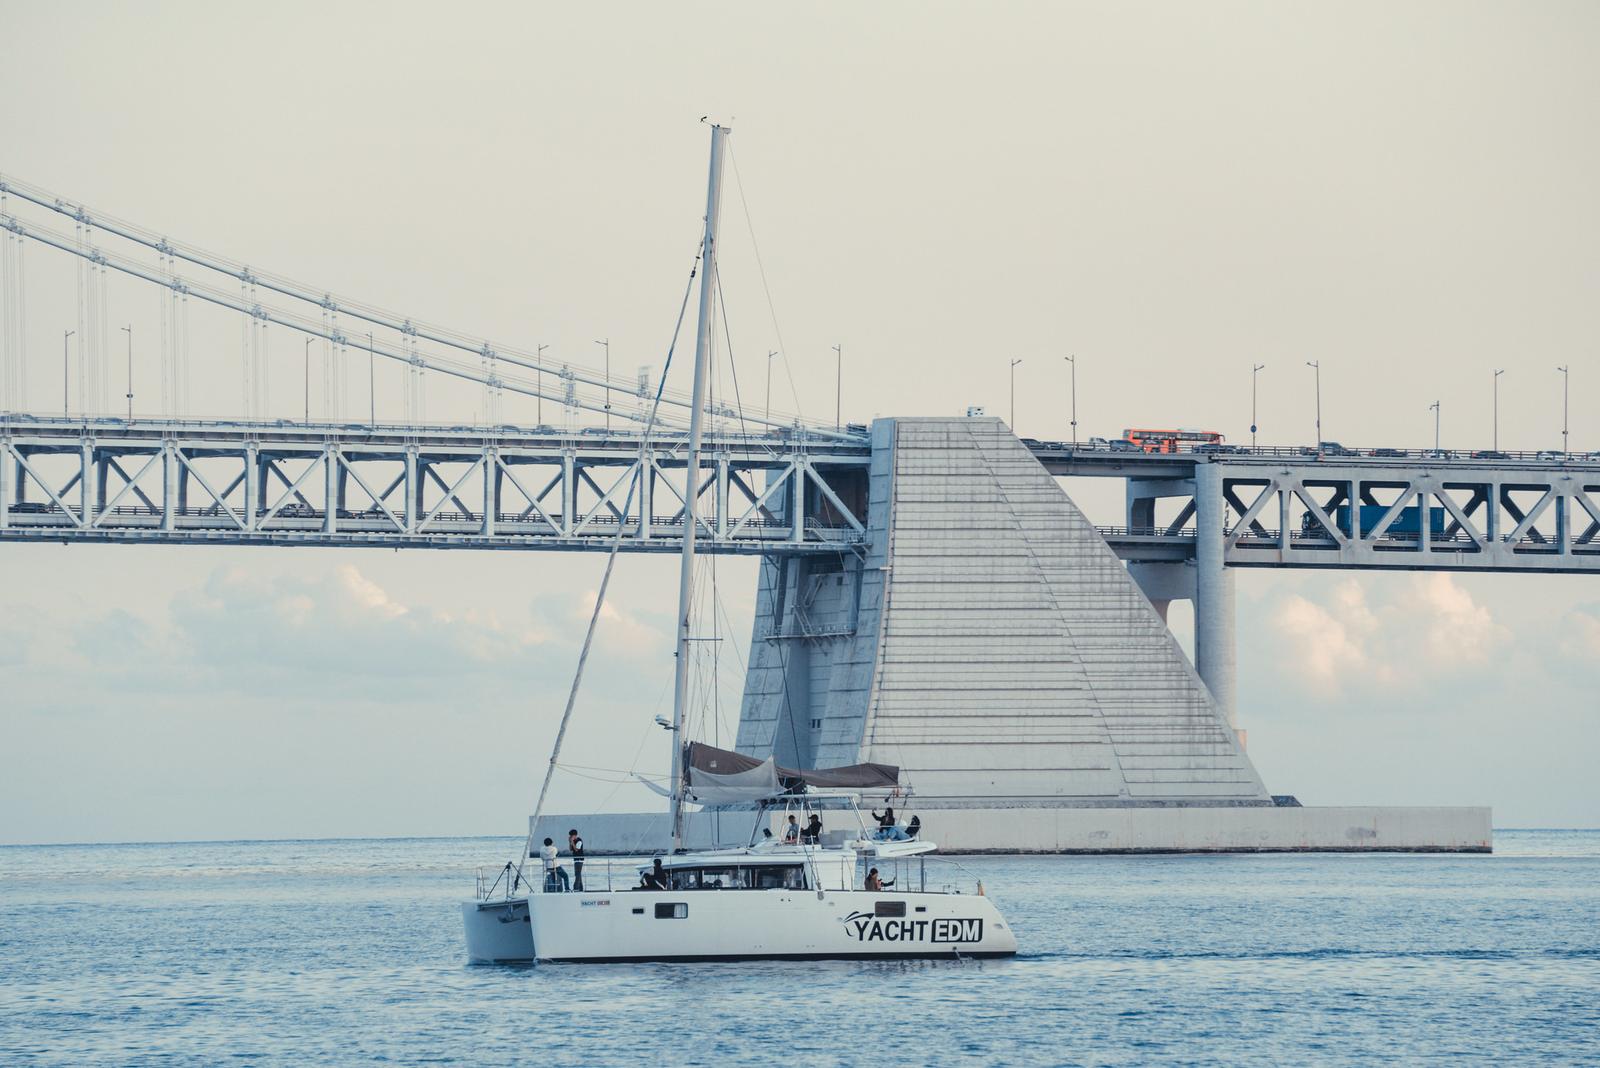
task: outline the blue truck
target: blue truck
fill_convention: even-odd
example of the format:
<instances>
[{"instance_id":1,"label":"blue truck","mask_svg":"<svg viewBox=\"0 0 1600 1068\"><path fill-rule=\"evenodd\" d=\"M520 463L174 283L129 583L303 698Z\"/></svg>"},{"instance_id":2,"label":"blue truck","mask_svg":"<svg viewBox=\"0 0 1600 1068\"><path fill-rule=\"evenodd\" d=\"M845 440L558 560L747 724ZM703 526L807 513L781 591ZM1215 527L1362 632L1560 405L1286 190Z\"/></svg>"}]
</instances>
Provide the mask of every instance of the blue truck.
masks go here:
<instances>
[{"instance_id":1,"label":"blue truck","mask_svg":"<svg viewBox=\"0 0 1600 1068\"><path fill-rule=\"evenodd\" d=\"M1408 506L1402 510L1384 532L1384 536L1420 537L1420 509L1416 506ZM1362 505L1359 509L1361 536L1365 537L1371 534L1389 510L1389 506L1373 505ZM1446 510L1441 507L1428 508L1429 539L1440 539L1444 537L1447 523ZM1334 521L1346 536L1351 536L1351 505L1345 504L1337 507L1333 514ZM1304 533L1317 534L1321 529L1316 519L1307 512L1303 524Z\"/></svg>"}]
</instances>

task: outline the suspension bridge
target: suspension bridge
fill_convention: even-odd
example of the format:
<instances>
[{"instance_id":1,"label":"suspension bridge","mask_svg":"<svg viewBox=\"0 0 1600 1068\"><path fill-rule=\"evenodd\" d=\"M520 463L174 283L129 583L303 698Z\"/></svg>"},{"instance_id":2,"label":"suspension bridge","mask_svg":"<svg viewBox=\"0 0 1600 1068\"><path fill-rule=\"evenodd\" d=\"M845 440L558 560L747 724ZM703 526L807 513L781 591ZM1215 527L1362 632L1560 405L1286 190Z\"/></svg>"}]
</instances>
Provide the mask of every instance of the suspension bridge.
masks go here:
<instances>
[{"instance_id":1,"label":"suspension bridge","mask_svg":"<svg viewBox=\"0 0 1600 1068\"><path fill-rule=\"evenodd\" d=\"M688 397L641 372L629 379L393 313L199 249L10 178L0 180L0 364L0 542L324 545L342 547L677 551L691 495L705 551L760 556L762 577L738 744L800 766L850 763L890 749L917 765L927 804L1272 804L1237 734L1232 573L1242 567L1585 573L1600 571L1600 456L1306 448L1144 453L1105 444L1023 441L992 419L879 419L870 426L815 424L727 389L708 400L705 466L691 473L684 460ZM160 383L155 403L136 407L132 325L122 366L109 328L113 281L155 316L153 362L137 378ZM1091 526L1060 486L1059 478L1122 478L1127 508L1117 526ZM200 372L234 379L239 413L195 412L189 384ZM1183 660L1163 623L1170 600L1195 602L1195 658ZM438 414L472 404L476 418L450 426ZM46 353L64 308L59 364ZM37 303L58 316L45 331Z\"/></svg>"}]
</instances>

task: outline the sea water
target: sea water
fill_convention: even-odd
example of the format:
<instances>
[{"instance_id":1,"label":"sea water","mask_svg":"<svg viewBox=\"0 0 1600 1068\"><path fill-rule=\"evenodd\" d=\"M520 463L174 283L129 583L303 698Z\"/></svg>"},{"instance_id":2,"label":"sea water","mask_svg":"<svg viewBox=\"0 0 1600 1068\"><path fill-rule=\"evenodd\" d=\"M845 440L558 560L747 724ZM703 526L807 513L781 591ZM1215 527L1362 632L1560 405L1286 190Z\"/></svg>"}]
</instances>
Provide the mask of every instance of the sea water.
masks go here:
<instances>
[{"instance_id":1,"label":"sea water","mask_svg":"<svg viewBox=\"0 0 1600 1068\"><path fill-rule=\"evenodd\" d=\"M1005 1064L1600 1063L1600 832L1499 831L1494 855L1269 855L968 858L929 877L971 890L979 877L1013 924L1023 952L1008 961L761 963L583 966L473 966L465 963L459 903L471 897L476 865L503 863L521 844L513 839L283 841L0 848L0 1065L456 1063L793 1065Z\"/></svg>"}]
</instances>

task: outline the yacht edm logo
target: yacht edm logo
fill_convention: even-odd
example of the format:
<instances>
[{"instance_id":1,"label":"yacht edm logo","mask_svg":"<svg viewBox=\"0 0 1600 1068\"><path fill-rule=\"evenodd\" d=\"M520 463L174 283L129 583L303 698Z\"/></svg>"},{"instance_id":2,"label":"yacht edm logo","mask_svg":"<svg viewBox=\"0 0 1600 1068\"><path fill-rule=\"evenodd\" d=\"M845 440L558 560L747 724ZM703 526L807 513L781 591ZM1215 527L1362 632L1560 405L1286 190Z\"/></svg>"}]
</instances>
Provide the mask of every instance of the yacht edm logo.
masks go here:
<instances>
[{"instance_id":1,"label":"yacht edm logo","mask_svg":"<svg viewBox=\"0 0 1600 1068\"><path fill-rule=\"evenodd\" d=\"M842 919L847 935L853 935L860 942L925 942L937 944L975 943L983 940L983 919L949 918L924 919L881 918L869 913L855 912Z\"/></svg>"}]
</instances>

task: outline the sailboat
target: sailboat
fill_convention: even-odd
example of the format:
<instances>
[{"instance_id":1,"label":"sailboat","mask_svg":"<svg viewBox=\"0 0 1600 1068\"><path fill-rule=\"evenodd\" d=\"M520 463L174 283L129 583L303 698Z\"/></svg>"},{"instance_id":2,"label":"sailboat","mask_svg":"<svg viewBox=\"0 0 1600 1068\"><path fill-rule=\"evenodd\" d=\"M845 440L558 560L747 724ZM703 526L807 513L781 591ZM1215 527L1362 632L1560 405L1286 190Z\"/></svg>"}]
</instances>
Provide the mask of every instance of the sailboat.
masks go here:
<instances>
[{"instance_id":1,"label":"sailboat","mask_svg":"<svg viewBox=\"0 0 1600 1068\"><path fill-rule=\"evenodd\" d=\"M482 962L522 961L592 963L758 960L1003 957L1017 953L1017 939L979 881L970 893L950 884L928 886L926 857L937 845L888 823L870 828L858 809L861 793L899 793L899 768L871 763L831 769L800 769L683 739L689 677L690 631L697 525L695 492L685 493L677 625L671 780L671 852L642 862L589 861L582 890L524 881L521 858L479 885L474 899L462 905L469 959ZM700 461L726 126L712 125L705 233L701 250L699 312L687 455L687 487L700 486ZM743 806L753 817L746 846L690 852L684 848L684 805ZM845 828L824 829L841 812Z\"/></svg>"}]
</instances>

